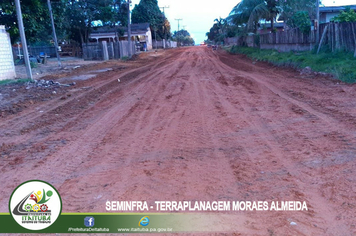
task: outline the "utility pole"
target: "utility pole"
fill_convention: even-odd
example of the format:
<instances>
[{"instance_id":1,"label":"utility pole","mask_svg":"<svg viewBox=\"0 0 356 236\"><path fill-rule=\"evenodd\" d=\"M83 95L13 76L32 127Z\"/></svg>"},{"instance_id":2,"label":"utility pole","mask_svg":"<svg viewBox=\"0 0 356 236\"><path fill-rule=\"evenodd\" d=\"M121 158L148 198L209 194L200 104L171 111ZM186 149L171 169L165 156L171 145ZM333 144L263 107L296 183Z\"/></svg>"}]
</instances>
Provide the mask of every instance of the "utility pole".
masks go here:
<instances>
[{"instance_id":1,"label":"utility pole","mask_svg":"<svg viewBox=\"0 0 356 236\"><path fill-rule=\"evenodd\" d=\"M320 44L319 43L319 32L320 34L319 25L320 16L319 9L319 0L316 0L316 22L314 26L316 27L316 35L315 37L316 45Z\"/></svg>"},{"instance_id":2,"label":"utility pole","mask_svg":"<svg viewBox=\"0 0 356 236\"><path fill-rule=\"evenodd\" d=\"M171 6L163 6L165 7L160 7L160 9L162 9L164 17L165 17L165 8L169 8ZM164 35L164 39L166 40L167 39L166 34L166 30L164 26L163 25Z\"/></svg>"},{"instance_id":3,"label":"utility pole","mask_svg":"<svg viewBox=\"0 0 356 236\"><path fill-rule=\"evenodd\" d=\"M131 42L131 25L130 20L131 22L130 15L130 8L131 0L127 0L128 14L128 48L129 46L128 53L130 58L132 55L131 49L132 51Z\"/></svg>"},{"instance_id":4,"label":"utility pole","mask_svg":"<svg viewBox=\"0 0 356 236\"><path fill-rule=\"evenodd\" d=\"M23 24L21 7L20 2L19 0L15 0L17 16L18 20L19 29L21 40L23 50L24 58L25 63L26 67L27 76L32 80L33 80L32 72L30 64L28 51L25 33Z\"/></svg>"},{"instance_id":5,"label":"utility pole","mask_svg":"<svg viewBox=\"0 0 356 236\"><path fill-rule=\"evenodd\" d=\"M162 9L164 16L165 14L165 8L169 8L171 6L165 6L163 7L159 7Z\"/></svg>"},{"instance_id":6,"label":"utility pole","mask_svg":"<svg viewBox=\"0 0 356 236\"><path fill-rule=\"evenodd\" d=\"M157 35L156 37L157 29L157 24L155 20L153 21L154 23L153 24L153 28L155 35L155 46L156 44L155 48L157 52Z\"/></svg>"},{"instance_id":7,"label":"utility pole","mask_svg":"<svg viewBox=\"0 0 356 236\"><path fill-rule=\"evenodd\" d=\"M174 19L178 21L178 27L177 38L177 42L179 48L179 25L180 27L179 22L184 19L179 18L181 19Z\"/></svg>"},{"instance_id":8,"label":"utility pole","mask_svg":"<svg viewBox=\"0 0 356 236\"><path fill-rule=\"evenodd\" d=\"M47 2L50 14L52 27L54 40L55 43L56 53L57 58L59 67L63 66L61 64L59 53L58 50L59 49L58 44L55 28L53 15L51 5L50 0L47 0Z\"/></svg>"}]
</instances>

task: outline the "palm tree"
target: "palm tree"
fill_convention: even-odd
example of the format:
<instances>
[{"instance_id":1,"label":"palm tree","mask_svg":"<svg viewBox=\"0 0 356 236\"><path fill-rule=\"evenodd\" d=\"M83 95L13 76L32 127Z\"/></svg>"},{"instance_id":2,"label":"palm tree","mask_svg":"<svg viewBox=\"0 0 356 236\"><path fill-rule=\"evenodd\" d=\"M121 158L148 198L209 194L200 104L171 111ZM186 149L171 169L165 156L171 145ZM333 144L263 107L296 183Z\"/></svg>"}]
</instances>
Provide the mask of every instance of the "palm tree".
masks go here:
<instances>
[{"instance_id":1,"label":"palm tree","mask_svg":"<svg viewBox=\"0 0 356 236\"><path fill-rule=\"evenodd\" d=\"M231 12L227 20L237 25L245 25L248 30L252 30L255 34L257 31L257 27L260 20L263 19L270 20L272 29L273 31L273 23L279 11L276 0L243 0L235 6Z\"/></svg>"},{"instance_id":2,"label":"palm tree","mask_svg":"<svg viewBox=\"0 0 356 236\"><path fill-rule=\"evenodd\" d=\"M217 18L213 21L217 23L214 24L216 25L218 29L218 33L221 35L225 34L224 33L225 23L225 19L224 19L220 17L218 18L220 19Z\"/></svg>"}]
</instances>

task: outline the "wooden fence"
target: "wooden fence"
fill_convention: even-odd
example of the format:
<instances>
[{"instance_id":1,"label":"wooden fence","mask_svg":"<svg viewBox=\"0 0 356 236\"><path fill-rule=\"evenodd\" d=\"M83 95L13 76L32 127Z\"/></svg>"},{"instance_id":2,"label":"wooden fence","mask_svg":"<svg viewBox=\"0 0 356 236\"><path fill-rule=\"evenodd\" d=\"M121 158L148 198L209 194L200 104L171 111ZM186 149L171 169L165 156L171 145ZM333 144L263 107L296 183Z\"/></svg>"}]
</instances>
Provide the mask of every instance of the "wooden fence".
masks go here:
<instances>
[{"instance_id":1,"label":"wooden fence","mask_svg":"<svg viewBox=\"0 0 356 236\"><path fill-rule=\"evenodd\" d=\"M265 34L261 34L260 37L260 44L306 44L315 43L315 35L313 30L309 33L304 33L297 28L294 29L292 29L285 31L280 31L272 33Z\"/></svg>"},{"instance_id":2,"label":"wooden fence","mask_svg":"<svg viewBox=\"0 0 356 236\"><path fill-rule=\"evenodd\" d=\"M102 44L96 43L87 43L82 45L83 50L82 48L83 55L83 59L86 60L102 60L103 56L103 49Z\"/></svg>"},{"instance_id":3,"label":"wooden fence","mask_svg":"<svg viewBox=\"0 0 356 236\"><path fill-rule=\"evenodd\" d=\"M30 46L32 45L28 46L28 50L29 54L35 57L38 56L46 54L47 56L52 57L56 57L56 55L55 46ZM60 47L61 47L61 51L59 51L59 55L62 56L66 56L81 57L81 49L79 45L80 44L61 44ZM12 50L15 59L23 56L23 52L22 48L15 47L13 46Z\"/></svg>"},{"instance_id":4,"label":"wooden fence","mask_svg":"<svg viewBox=\"0 0 356 236\"><path fill-rule=\"evenodd\" d=\"M324 24L320 25L320 39L323 40L322 45L328 49L333 52L338 51L350 51L354 52L356 44L356 22L350 23L346 22L344 23L332 23ZM324 38L321 37L325 30Z\"/></svg>"},{"instance_id":5,"label":"wooden fence","mask_svg":"<svg viewBox=\"0 0 356 236\"><path fill-rule=\"evenodd\" d=\"M275 49L281 51L288 51L292 50L299 51L311 50L315 45L319 45L319 42L316 42L316 31L312 31L308 34L301 32L298 28L294 29L259 35L260 38L259 43L254 43L253 45L247 44L249 46L259 47L262 49ZM321 46L333 52L337 51L341 51L356 52L356 22L350 23L333 23L329 23L321 24L319 32L319 40L321 40ZM244 41L246 45L247 38L245 36ZM252 37L258 37L257 35ZM257 40L253 40L256 42Z\"/></svg>"}]
</instances>

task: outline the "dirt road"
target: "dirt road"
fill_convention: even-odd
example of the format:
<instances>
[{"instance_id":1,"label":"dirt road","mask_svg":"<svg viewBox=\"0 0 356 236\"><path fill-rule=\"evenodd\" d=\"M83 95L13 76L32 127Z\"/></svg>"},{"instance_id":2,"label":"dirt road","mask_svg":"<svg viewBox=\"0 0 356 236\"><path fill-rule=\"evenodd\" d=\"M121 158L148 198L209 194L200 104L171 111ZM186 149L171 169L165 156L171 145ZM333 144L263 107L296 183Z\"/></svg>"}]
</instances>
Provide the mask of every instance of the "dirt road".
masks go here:
<instances>
[{"instance_id":1,"label":"dirt road","mask_svg":"<svg viewBox=\"0 0 356 236\"><path fill-rule=\"evenodd\" d=\"M307 201L308 211L254 211L225 213L244 217L244 222L236 226L236 235L304 235L355 235L356 197L356 108L356 86L339 83L333 79L312 75L301 75L296 71L274 67L261 62L253 62L243 56L233 56L221 51L214 51L205 47L192 47L161 52L161 55L142 55L138 60L99 74L95 78L81 81L64 95L30 105L21 112L1 118L0 131L1 156L0 161L1 180L0 197L0 212L7 212L8 200L13 189L19 184L30 179L41 179L50 183L59 190L63 201L63 212L105 212L105 201L110 200L126 201L143 200L150 202L162 200L280 201Z\"/></svg>"}]
</instances>

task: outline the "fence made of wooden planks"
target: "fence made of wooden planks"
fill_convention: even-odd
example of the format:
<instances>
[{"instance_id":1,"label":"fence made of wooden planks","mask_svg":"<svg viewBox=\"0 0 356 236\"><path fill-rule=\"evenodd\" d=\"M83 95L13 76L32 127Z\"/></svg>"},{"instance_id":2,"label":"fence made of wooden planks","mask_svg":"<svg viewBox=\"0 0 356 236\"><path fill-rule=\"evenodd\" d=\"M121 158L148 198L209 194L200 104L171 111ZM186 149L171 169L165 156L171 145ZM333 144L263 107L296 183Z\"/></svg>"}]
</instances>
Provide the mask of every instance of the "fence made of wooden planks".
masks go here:
<instances>
[{"instance_id":1,"label":"fence made of wooden planks","mask_svg":"<svg viewBox=\"0 0 356 236\"><path fill-rule=\"evenodd\" d=\"M315 43L314 30L309 33L304 33L300 30L297 28L293 29L290 29L290 30L274 32L275 33L261 34L260 37L260 44L306 44Z\"/></svg>"},{"instance_id":2,"label":"fence made of wooden planks","mask_svg":"<svg viewBox=\"0 0 356 236\"><path fill-rule=\"evenodd\" d=\"M321 24L320 27L320 38L326 27L328 25L324 38L322 45L323 46L327 48L333 52L338 51L347 51L354 52L356 49L355 50L356 42L356 22L345 22L343 23L333 23Z\"/></svg>"},{"instance_id":3,"label":"fence made of wooden planks","mask_svg":"<svg viewBox=\"0 0 356 236\"><path fill-rule=\"evenodd\" d=\"M98 43L86 43L82 45L83 59L86 60L102 60L103 58L103 51L102 44Z\"/></svg>"}]
</instances>

